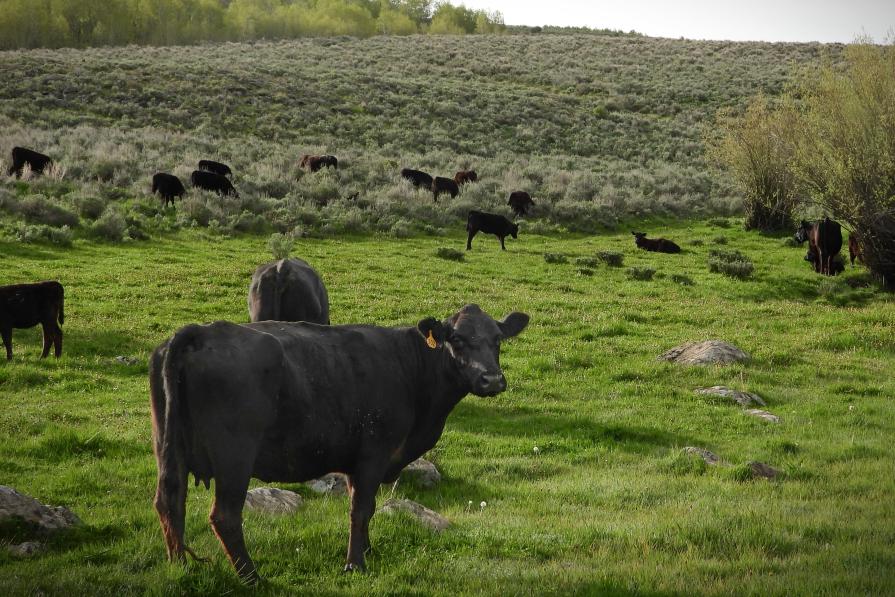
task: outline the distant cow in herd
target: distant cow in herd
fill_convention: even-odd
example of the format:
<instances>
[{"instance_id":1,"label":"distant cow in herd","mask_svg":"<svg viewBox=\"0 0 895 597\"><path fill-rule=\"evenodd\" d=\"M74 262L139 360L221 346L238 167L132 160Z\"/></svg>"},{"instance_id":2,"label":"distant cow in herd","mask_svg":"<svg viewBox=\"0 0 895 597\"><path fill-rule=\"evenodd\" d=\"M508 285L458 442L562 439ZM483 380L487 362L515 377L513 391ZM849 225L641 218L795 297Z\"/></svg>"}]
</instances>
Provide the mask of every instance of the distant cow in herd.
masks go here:
<instances>
[{"instance_id":1,"label":"distant cow in herd","mask_svg":"<svg viewBox=\"0 0 895 597\"><path fill-rule=\"evenodd\" d=\"M289 258L261 265L255 271L251 279L248 297L248 306L251 322L267 320L286 321L303 321L328 325L330 323L328 293L319 275L310 265L301 259Z\"/></svg>"},{"instance_id":2,"label":"distant cow in herd","mask_svg":"<svg viewBox=\"0 0 895 597\"><path fill-rule=\"evenodd\" d=\"M459 186L469 183L478 181L477 173L473 170L462 170L455 173L453 181Z\"/></svg>"},{"instance_id":3,"label":"distant cow in herd","mask_svg":"<svg viewBox=\"0 0 895 597\"><path fill-rule=\"evenodd\" d=\"M38 174L45 173L43 172L54 163L50 157L30 149L19 147L14 147L11 152L12 164L8 170L7 175L10 176L15 175L16 178L20 178L26 165L30 168L31 172Z\"/></svg>"},{"instance_id":4,"label":"distant cow in herd","mask_svg":"<svg viewBox=\"0 0 895 597\"><path fill-rule=\"evenodd\" d=\"M824 275L834 275L840 271L835 264L835 259L842 247L841 227L839 223L827 218L811 223L803 220L793 239L800 243L809 242L808 258L813 261L815 271Z\"/></svg>"},{"instance_id":5,"label":"distant cow in herd","mask_svg":"<svg viewBox=\"0 0 895 597\"><path fill-rule=\"evenodd\" d=\"M482 232L496 235L500 241L502 250L506 250L504 242L506 236L512 236L512 238L517 239L518 235L519 226L501 215L473 210L468 213L467 224L468 239L467 240L467 250L471 250L471 244L472 240L478 232Z\"/></svg>"},{"instance_id":6,"label":"distant cow in herd","mask_svg":"<svg viewBox=\"0 0 895 597\"><path fill-rule=\"evenodd\" d=\"M61 357L63 334L60 324L64 324L64 288L58 281L46 281L38 283L4 286L0 287L0 332L6 351L6 360L12 360L12 330L32 327L41 324L43 331L43 348L41 359L47 356L52 344L56 358Z\"/></svg>"},{"instance_id":7,"label":"distant cow in herd","mask_svg":"<svg viewBox=\"0 0 895 597\"><path fill-rule=\"evenodd\" d=\"M432 176L425 172L413 169L405 168L400 171L402 178L409 180L414 187L420 188L431 189L433 182Z\"/></svg>"},{"instance_id":8,"label":"distant cow in herd","mask_svg":"<svg viewBox=\"0 0 895 597\"><path fill-rule=\"evenodd\" d=\"M666 253L672 254L681 252L681 248L677 244L670 240L662 238L654 239L650 239L646 238L646 233L631 231L635 238L635 243L637 247L648 251Z\"/></svg>"},{"instance_id":9,"label":"distant cow in herd","mask_svg":"<svg viewBox=\"0 0 895 597\"><path fill-rule=\"evenodd\" d=\"M325 167L330 167L338 169L338 160L335 156L329 155L310 155L306 154L301 157L299 164L301 168L306 168L311 172L316 172Z\"/></svg>"},{"instance_id":10,"label":"distant cow in herd","mask_svg":"<svg viewBox=\"0 0 895 597\"><path fill-rule=\"evenodd\" d=\"M522 217L528 214L528 212L534 203L529 193L522 191L515 191L510 194L509 199L507 203L511 208L517 217Z\"/></svg>"},{"instance_id":11,"label":"distant cow in herd","mask_svg":"<svg viewBox=\"0 0 895 597\"><path fill-rule=\"evenodd\" d=\"M215 480L210 522L235 570L246 583L255 584L260 577L244 543L242 513L251 477L268 482L298 483L335 471L347 475L350 500L350 527L346 571L365 570L365 553L370 549L369 526L380 484L394 482L403 468L433 447L442 434L448 415L465 395L495 396L508 387L499 362L502 342L517 335L529 324L527 314L515 312L498 322L473 304L445 319L426 318L413 327L386 328L369 325L322 326L317 324L267 321L240 325L227 322L184 326L152 353L149 367L153 445L159 471L155 502L170 560L183 560L191 551L184 539L188 474L208 486Z\"/></svg>"},{"instance_id":12,"label":"distant cow in herd","mask_svg":"<svg viewBox=\"0 0 895 597\"><path fill-rule=\"evenodd\" d=\"M216 192L219 196L233 196L239 199L239 194L233 186L229 179L220 174L201 170L194 170L191 175L191 183L194 187Z\"/></svg>"},{"instance_id":13,"label":"distant cow in herd","mask_svg":"<svg viewBox=\"0 0 895 597\"><path fill-rule=\"evenodd\" d=\"M231 176L232 174L231 168L227 165L220 162L209 160L203 160L198 161L198 169L204 171L210 172L224 176Z\"/></svg>"},{"instance_id":14,"label":"distant cow in herd","mask_svg":"<svg viewBox=\"0 0 895 597\"><path fill-rule=\"evenodd\" d=\"M169 202L173 207L175 197L182 198L185 193L184 186L178 177L172 174L159 172L154 175L152 181L152 193L158 193L164 201L164 205L166 208Z\"/></svg>"},{"instance_id":15,"label":"distant cow in herd","mask_svg":"<svg viewBox=\"0 0 895 597\"><path fill-rule=\"evenodd\" d=\"M443 193L448 193L454 199L459 193L459 187L455 181L449 178L436 176L433 181L431 187L435 201L437 202L439 195Z\"/></svg>"}]
</instances>

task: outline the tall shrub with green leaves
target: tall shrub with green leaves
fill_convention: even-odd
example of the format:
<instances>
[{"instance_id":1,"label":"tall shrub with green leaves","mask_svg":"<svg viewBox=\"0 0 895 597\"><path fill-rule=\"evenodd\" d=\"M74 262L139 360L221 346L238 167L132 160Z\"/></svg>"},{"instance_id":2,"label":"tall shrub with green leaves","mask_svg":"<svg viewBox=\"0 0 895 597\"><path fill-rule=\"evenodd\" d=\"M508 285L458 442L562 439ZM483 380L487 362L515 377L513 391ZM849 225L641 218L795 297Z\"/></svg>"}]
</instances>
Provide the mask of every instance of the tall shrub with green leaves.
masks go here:
<instances>
[{"instance_id":1,"label":"tall shrub with green leaves","mask_svg":"<svg viewBox=\"0 0 895 597\"><path fill-rule=\"evenodd\" d=\"M798 190L796 177L791 167L795 146L793 140L794 115L787 104L774 108L764 96L760 95L752 100L742 115L734 114L730 109L719 112L717 122L720 132L719 136L707 139L710 156L727 168L744 194L745 228L769 231L793 229L793 211L798 201Z\"/></svg>"}]
</instances>

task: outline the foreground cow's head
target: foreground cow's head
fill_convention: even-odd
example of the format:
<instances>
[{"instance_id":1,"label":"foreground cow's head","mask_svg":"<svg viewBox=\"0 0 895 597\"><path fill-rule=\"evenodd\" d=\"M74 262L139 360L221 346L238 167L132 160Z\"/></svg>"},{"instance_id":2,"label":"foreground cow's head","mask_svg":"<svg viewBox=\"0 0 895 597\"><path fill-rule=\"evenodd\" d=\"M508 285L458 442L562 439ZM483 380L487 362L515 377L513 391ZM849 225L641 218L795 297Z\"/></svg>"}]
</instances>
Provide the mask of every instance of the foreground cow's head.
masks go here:
<instances>
[{"instance_id":1,"label":"foreground cow's head","mask_svg":"<svg viewBox=\"0 0 895 597\"><path fill-rule=\"evenodd\" d=\"M419 322L418 330L433 349L445 346L462 379L471 392L479 396L494 396L506 389L506 382L499 364L500 341L518 335L529 323L529 315L519 312L510 313L501 321L494 320L474 304L463 307L460 311L444 321L429 318Z\"/></svg>"},{"instance_id":2,"label":"foreground cow's head","mask_svg":"<svg viewBox=\"0 0 895 597\"><path fill-rule=\"evenodd\" d=\"M794 240L799 243L803 243L809 239L810 234L813 227L811 223L803 220L800 225L794 237Z\"/></svg>"}]
</instances>

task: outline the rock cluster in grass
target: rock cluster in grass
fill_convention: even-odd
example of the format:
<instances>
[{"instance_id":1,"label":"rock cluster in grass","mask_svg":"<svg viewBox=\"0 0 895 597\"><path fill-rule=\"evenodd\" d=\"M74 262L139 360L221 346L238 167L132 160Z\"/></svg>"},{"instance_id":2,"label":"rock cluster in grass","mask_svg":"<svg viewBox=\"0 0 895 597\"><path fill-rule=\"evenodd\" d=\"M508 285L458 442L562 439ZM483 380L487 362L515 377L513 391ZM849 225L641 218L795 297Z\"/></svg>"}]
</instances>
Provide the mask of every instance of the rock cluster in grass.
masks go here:
<instances>
[{"instance_id":1,"label":"rock cluster in grass","mask_svg":"<svg viewBox=\"0 0 895 597\"><path fill-rule=\"evenodd\" d=\"M735 390L722 386L711 386L713 387L699 388L695 392L702 394L719 396L732 399L740 405L744 407L748 406L753 402L761 406L766 406L765 402L759 395L752 393Z\"/></svg>"},{"instance_id":2,"label":"rock cluster in grass","mask_svg":"<svg viewBox=\"0 0 895 597\"><path fill-rule=\"evenodd\" d=\"M48 535L58 531L82 524L79 518L67 508L59 506L50 506L42 504L32 497L20 493L10 486L0 486L0 525L9 524L21 526L23 531L30 531L35 536L40 537ZM30 540L16 545L8 545L9 554L19 557L26 557L39 552L43 547L40 542Z\"/></svg>"},{"instance_id":3,"label":"rock cluster in grass","mask_svg":"<svg viewBox=\"0 0 895 597\"><path fill-rule=\"evenodd\" d=\"M729 467L730 464L714 453L706 449L699 447L687 446L682 451L687 455L701 458L707 465L714 466ZM754 461L750 461L747 465L752 478L776 479L781 476L781 471L765 463Z\"/></svg>"},{"instance_id":4,"label":"rock cluster in grass","mask_svg":"<svg viewBox=\"0 0 895 597\"><path fill-rule=\"evenodd\" d=\"M435 531L439 532L444 530L450 526L450 521L434 511L418 503L404 499L396 499L392 498L387 500L378 511L380 513L389 514L393 514L397 512L405 512L425 526Z\"/></svg>"},{"instance_id":5,"label":"rock cluster in grass","mask_svg":"<svg viewBox=\"0 0 895 597\"><path fill-rule=\"evenodd\" d=\"M291 491L268 487L262 487L253 489L247 492L245 506L248 510L271 514L291 514L296 512L302 505L302 499L300 495Z\"/></svg>"},{"instance_id":6,"label":"rock cluster in grass","mask_svg":"<svg viewBox=\"0 0 895 597\"><path fill-rule=\"evenodd\" d=\"M673 348L660 355L659 359L680 364L694 365L717 364L721 365L740 362L747 362L751 359L748 354L734 345L718 340L707 340L699 342L691 342Z\"/></svg>"}]
</instances>

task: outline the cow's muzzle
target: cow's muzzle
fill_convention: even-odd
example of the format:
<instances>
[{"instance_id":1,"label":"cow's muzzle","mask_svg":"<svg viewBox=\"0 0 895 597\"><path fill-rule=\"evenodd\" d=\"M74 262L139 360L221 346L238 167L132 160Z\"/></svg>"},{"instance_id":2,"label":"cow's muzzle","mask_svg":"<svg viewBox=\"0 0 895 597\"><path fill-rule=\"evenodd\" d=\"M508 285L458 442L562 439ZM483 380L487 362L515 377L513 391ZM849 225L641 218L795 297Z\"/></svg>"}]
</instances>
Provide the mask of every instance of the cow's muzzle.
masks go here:
<instances>
[{"instance_id":1,"label":"cow's muzzle","mask_svg":"<svg viewBox=\"0 0 895 597\"><path fill-rule=\"evenodd\" d=\"M505 376L501 373L495 374L482 374L477 381L475 387L475 394L482 396L493 396L504 391L507 386Z\"/></svg>"}]
</instances>

